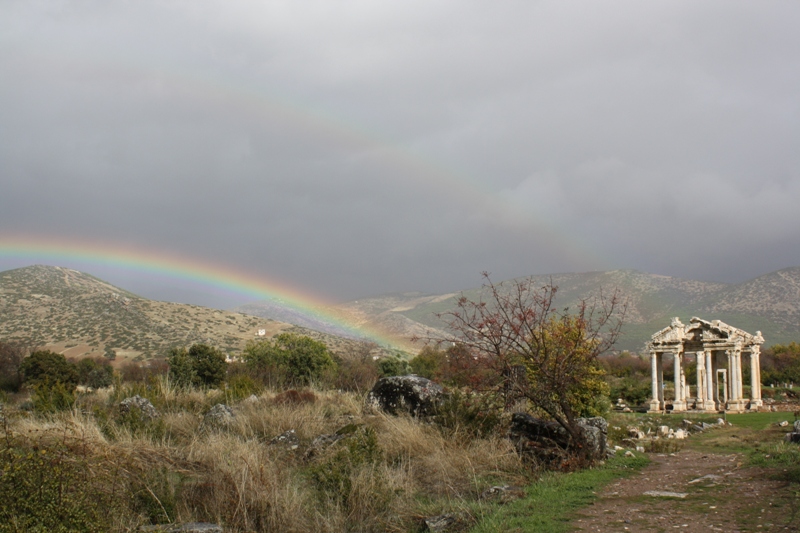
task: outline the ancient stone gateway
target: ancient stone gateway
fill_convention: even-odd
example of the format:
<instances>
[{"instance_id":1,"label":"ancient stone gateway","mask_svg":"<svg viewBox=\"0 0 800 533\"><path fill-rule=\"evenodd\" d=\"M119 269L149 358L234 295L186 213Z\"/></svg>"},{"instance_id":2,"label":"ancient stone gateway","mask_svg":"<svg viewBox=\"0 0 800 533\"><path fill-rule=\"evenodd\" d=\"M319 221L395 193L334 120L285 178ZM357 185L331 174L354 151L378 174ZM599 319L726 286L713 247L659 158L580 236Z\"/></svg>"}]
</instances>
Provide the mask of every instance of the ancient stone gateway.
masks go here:
<instances>
[{"instance_id":1,"label":"ancient stone gateway","mask_svg":"<svg viewBox=\"0 0 800 533\"><path fill-rule=\"evenodd\" d=\"M743 412L747 410L757 410L762 404L759 353L764 340L759 330L753 335L717 320L709 322L694 316L686 326L677 317L672 319L671 325L654 334L648 344L651 360L652 384L652 395L649 412L665 412L670 405L673 412L692 410L710 412L724 411L729 412ZM663 355L671 352L674 360L674 396L671 401L664 398ZM684 361L688 358L696 358L697 368L697 383L694 397L686 381ZM752 398L743 398L742 360L743 356L748 356L750 365L751 393Z\"/></svg>"}]
</instances>

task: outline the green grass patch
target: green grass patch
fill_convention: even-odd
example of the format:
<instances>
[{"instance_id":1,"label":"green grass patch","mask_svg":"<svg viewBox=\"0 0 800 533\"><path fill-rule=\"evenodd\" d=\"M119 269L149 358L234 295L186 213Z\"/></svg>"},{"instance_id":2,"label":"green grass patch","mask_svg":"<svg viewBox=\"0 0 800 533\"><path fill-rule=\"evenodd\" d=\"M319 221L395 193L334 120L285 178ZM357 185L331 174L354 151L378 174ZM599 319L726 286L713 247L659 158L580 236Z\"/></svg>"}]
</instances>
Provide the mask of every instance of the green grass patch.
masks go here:
<instances>
[{"instance_id":1,"label":"green grass patch","mask_svg":"<svg viewBox=\"0 0 800 533\"><path fill-rule=\"evenodd\" d=\"M649 463L649 458L638 453L635 457L615 457L598 467L571 473L548 473L528 487L526 497L508 504L496 510L493 514L483 517L471 533L487 533L500 531L550 533L565 532L573 529L570 523L576 511L588 505L597 498L596 492L615 479L628 477Z\"/></svg>"},{"instance_id":2,"label":"green grass patch","mask_svg":"<svg viewBox=\"0 0 800 533\"><path fill-rule=\"evenodd\" d=\"M790 425L785 431L791 431L791 425L794 421L794 415L790 412L760 412L756 413L731 414L727 415L727 421L738 427L748 428L756 430L762 430L771 425L784 421L788 421Z\"/></svg>"}]
</instances>

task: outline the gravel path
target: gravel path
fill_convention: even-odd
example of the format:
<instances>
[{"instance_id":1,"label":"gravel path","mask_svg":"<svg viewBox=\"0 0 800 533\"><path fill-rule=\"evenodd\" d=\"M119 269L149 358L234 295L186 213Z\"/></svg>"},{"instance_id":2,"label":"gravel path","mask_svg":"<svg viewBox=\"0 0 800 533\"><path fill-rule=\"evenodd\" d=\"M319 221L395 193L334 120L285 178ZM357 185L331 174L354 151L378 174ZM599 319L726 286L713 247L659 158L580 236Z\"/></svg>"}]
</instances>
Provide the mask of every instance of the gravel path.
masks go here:
<instances>
[{"instance_id":1,"label":"gravel path","mask_svg":"<svg viewBox=\"0 0 800 533\"><path fill-rule=\"evenodd\" d=\"M651 454L652 463L635 476L607 485L594 504L585 510L573 521L577 531L667 532L671 531L690 532L798 531L800 524L800 494L788 489L788 483L769 479L769 472L759 468L743 468L744 458L738 454L724 455L685 450L674 454ZM677 493L674 497L644 495L651 490Z\"/></svg>"}]
</instances>

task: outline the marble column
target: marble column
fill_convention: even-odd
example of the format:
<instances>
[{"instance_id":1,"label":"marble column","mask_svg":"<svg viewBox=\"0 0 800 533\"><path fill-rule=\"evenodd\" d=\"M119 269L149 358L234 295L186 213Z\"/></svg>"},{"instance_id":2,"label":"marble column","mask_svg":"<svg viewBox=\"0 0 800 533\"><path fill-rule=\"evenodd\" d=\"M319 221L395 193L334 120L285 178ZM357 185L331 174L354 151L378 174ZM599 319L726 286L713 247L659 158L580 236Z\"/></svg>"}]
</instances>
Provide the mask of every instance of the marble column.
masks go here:
<instances>
[{"instance_id":1,"label":"marble column","mask_svg":"<svg viewBox=\"0 0 800 533\"><path fill-rule=\"evenodd\" d=\"M705 360L704 352L696 352L696 358L697 374L696 379L697 387L695 409L704 409L706 394Z\"/></svg>"},{"instance_id":2,"label":"marble column","mask_svg":"<svg viewBox=\"0 0 800 533\"><path fill-rule=\"evenodd\" d=\"M706 402L705 410L715 410L717 407L716 403L717 397L714 385L714 377L713 359L711 350L704 350L705 358L706 362L705 366L706 370L706 378L707 380L706 385L707 387Z\"/></svg>"},{"instance_id":3,"label":"marble column","mask_svg":"<svg viewBox=\"0 0 800 533\"><path fill-rule=\"evenodd\" d=\"M659 378L658 354L654 351L650 351L651 363L651 374L652 398L649 404L649 412L661 412L662 406L660 399L661 385Z\"/></svg>"},{"instance_id":4,"label":"marble column","mask_svg":"<svg viewBox=\"0 0 800 533\"><path fill-rule=\"evenodd\" d=\"M751 409L756 409L763 405L761 397L760 366L760 348L757 344L751 347L750 357L751 373Z\"/></svg>"},{"instance_id":5,"label":"marble column","mask_svg":"<svg viewBox=\"0 0 800 533\"><path fill-rule=\"evenodd\" d=\"M684 399L684 395L683 384L684 384L682 363L682 348L678 348L673 352L674 358L674 374L675 392L673 406L673 411L686 411L686 403Z\"/></svg>"}]
</instances>

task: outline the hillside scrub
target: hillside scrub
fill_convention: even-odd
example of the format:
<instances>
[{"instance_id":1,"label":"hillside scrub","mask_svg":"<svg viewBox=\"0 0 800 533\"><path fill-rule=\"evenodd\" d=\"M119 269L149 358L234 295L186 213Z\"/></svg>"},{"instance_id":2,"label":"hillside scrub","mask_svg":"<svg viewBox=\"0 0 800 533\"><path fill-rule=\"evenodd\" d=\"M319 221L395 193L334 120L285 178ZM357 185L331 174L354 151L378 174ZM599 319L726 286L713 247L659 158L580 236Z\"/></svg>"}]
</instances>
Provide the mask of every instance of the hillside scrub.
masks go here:
<instances>
[{"instance_id":1,"label":"hillside scrub","mask_svg":"<svg viewBox=\"0 0 800 533\"><path fill-rule=\"evenodd\" d=\"M233 404L235 416L227 427L208 426L202 416L218 403L226 401L226 391L178 388L163 377L148 384L117 384L117 388L79 394L73 409L50 414L37 414L6 405L3 412L6 424L0 428L0 487L16 487L13 497L0 498L0 531L128 531L144 524L202 521L224 524L226 531L415 531L420 518L473 507L484 490L495 484L525 484L535 473L522 462L501 430L482 437L459 438L458 423L448 428L406 417L391 417L365 410L363 396L355 393L307 389L294 391L264 390L258 397ZM138 394L149 399L161 415L154 419L124 416L118 408L119 400ZM294 429L296 447L273 440ZM328 446L312 444L318 436L338 435ZM32 478L43 483L40 494L26 488ZM53 510L40 514L40 506ZM71 488L59 493L62 484ZM17 522L2 519L13 516Z\"/></svg>"}]
</instances>

